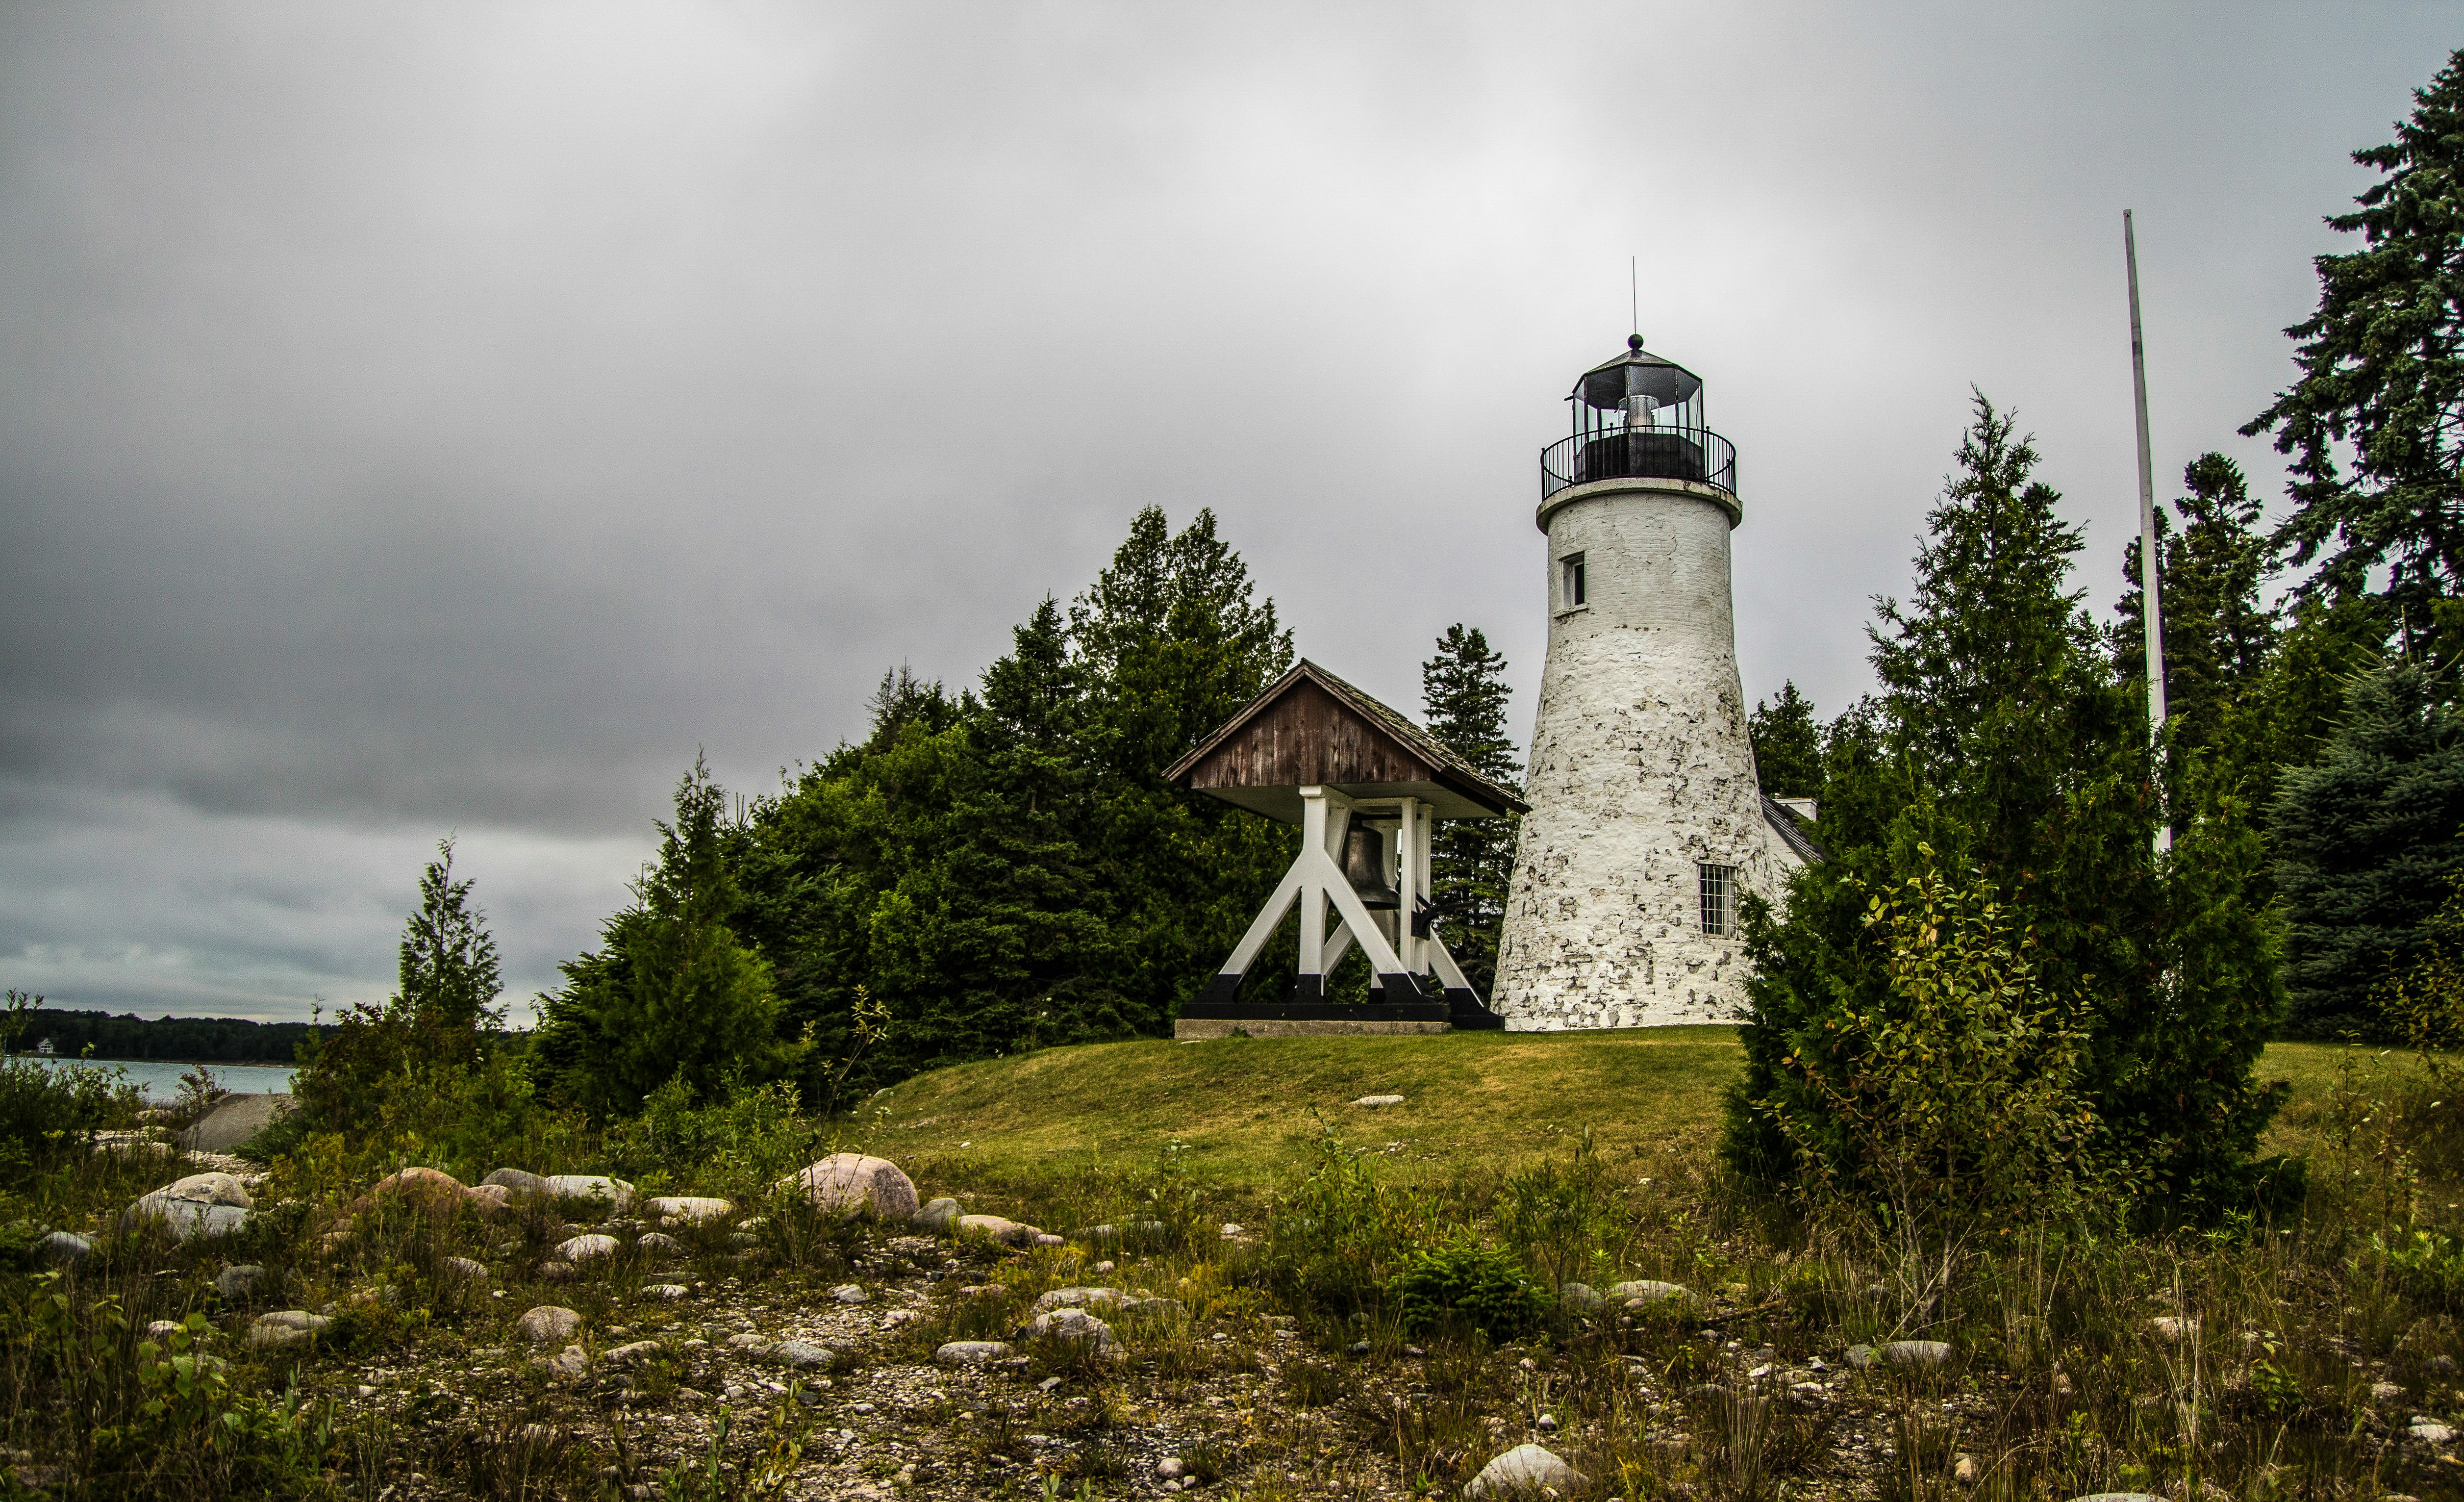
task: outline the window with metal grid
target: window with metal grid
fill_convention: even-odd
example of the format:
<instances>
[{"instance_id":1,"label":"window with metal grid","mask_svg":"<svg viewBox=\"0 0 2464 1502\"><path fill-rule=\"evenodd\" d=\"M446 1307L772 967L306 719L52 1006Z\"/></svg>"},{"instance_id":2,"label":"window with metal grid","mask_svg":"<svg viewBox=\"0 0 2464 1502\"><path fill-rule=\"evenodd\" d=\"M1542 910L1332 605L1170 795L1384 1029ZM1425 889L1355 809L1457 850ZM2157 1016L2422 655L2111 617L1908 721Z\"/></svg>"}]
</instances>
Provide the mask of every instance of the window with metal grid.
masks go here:
<instances>
[{"instance_id":1,"label":"window with metal grid","mask_svg":"<svg viewBox=\"0 0 2464 1502\"><path fill-rule=\"evenodd\" d=\"M1734 933L1736 917L1735 895L1735 867L1698 862L1701 927L1705 936L1729 937Z\"/></svg>"}]
</instances>

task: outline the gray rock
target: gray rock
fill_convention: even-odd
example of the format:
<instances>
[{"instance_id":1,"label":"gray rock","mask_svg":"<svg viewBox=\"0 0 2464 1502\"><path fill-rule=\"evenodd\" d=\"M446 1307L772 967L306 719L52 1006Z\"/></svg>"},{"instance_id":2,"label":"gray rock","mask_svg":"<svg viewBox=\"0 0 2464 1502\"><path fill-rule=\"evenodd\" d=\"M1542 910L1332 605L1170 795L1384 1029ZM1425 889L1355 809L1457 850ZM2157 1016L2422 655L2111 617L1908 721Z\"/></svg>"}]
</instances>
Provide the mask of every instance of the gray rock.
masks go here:
<instances>
[{"instance_id":1,"label":"gray rock","mask_svg":"<svg viewBox=\"0 0 2464 1502\"><path fill-rule=\"evenodd\" d=\"M245 1143L262 1133L292 1107L292 1097L286 1094L242 1094L224 1097L192 1125L179 1133L175 1141L182 1150L192 1152L227 1152Z\"/></svg>"},{"instance_id":2,"label":"gray rock","mask_svg":"<svg viewBox=\"0 0 2464 1502\"><path fill-rule=\"evenodd\" d=\"M2075 1498L2070 1502L2163 1502L2159 1498L2150 1493L2123 1491L2087 1494Z\"/></svg>"},{"instance_id":3,"label":"gray rock","mask_svg":"<svg viewBox=\"0 0 2464 1502\"><path fill-rule=\"evenodd\" d=\"M1597 1291L1583 1283L1573 1282L1565 1284L1559 1289L1559 1302L1568 1312L1579 1314L1590 1314L1598 1313L1605 1308L1606 1300Z\"/></svg>"},{"instance_id":4,"label":"gray rock","mask_svg":"<svg viewBox=\"0 0 2464 1502\"><path fill-rule=\"evenodd\" d=\"M57 1266L74 1265L92 1253L93 1246L89 1238L77 1233L55 1230L47 1234L36 1246L37 1254L46 1262Z\"/></svg>"},{"instance_id":5,"label":"gray rock","mask_svg":"<svg viewBox=\"0 0 2464 1502\"><path fill-rule=\"evenodd\" d=\"M543 1198L550 1194L547 1179L543 1176L514 1168L500 1168L492 1172L481 1181L481 1186L493 1186L505 1188L515 1196L529 1198Z\"/></svg>"},{"instance_id":6,"label":"gray rock","mask_svg":"<svg viewBox=\"0 0 2464 1502\"><path fill-rule=\"evenodd\" d=\"M957 1222L957 1230L961 1233L980 1234L1001 1243L1015 1247L1035 1246L1043 1233L1040 1228L1001 1217L982 1215L963 1215Z\"/></svg>"},{"instance_id":7,"label":"gray rock","mask_svg":"<svg viewBox=\"0 0 2464 1502\"><path fill-rule=\"evenodd\" d=\"M556 1248L552 1255L561 1261L576 1264L612 1255L621 1249L621 1245L614 1237L601 1233L590 1233L570 1238Z\"/></svg>"},{"instance_id":8,"label":"gray rock","mask_svg":"<svg viewBox=\"0 0 2464 1502\"><path fill-rule=\"evenodd\" d=\"M1100 1355L1112 1353L1117 1347L1112 1328L1104 1320L1077 1308L1065 1308L1038 1314L1020 1332L1022 1337L1040 1341L1084 1346Z\"/></svg>"},{"instance_id":9,"label":"gray rock","mask_svg":"<svg viewBox=\"0 0 2464 1502\"><path fill-rule=\"evenodd\" d=\"M2457 1432L2454 1427L2425 1416L2415 1416L2409 1428L2409 1436L2416 1442L2434 1447L2448 1445L2456 1438Z\"/></svg>"},{"instance_id":10,"label":"gray rock","mask_svg":"<svg viewBox=\"0 0 2464 1502\"><path fill-rule=\"evenodd\" d=\"M635 1244L637 1249L647 1255L667 1259L684 1255L686 1248L676 1239L662 1232L650 1231L640 1235Z\"/></svg>"},{"instance_id":11,"label":"gray rock","mask_svg":"<svg viewBox=\"0 0 2464 1502\"><path fill-rule=\"evenodd\" d=\"M723 1220L735 1210L732 1202L721 1198L693 1197L659 1197L644 1202L645 1213L661 1221L698 1224Z\"/></svg>"},{"instance_id":12,"label":"gray rock","mask_svg":"<svg viewBox=\"0 0 2464 1502\"><path fill-rule=\"evenodd\" d=\"M912 1219L913 1224L937 1234L946 1232L955 1226L961 1213L958 1203L956 1199L943 1197L933 1200L922 1205Z\"/></svg>"},{"instance_id":13,"label":"gray rock","mask_svg":"<svg viewBox=\"0 0 2464 1502\"><path fill-rule=\"evenodd\" d=\"M556 1175L545 1178L546 1194L553 1198L583 1201L605 1206L612 1213L621 1213L630 1205L634 1196L634 1186L627 1182L600 1175Z\"/></svg>"},{"instance_id":14,"label":"gray rock","mask_svg":"<svg viewBox=\"0 0 2464 1502\"><path fill-rule=\"evenodd\" d=\"M639 1292L643 1297L663 1301L678 1300L687 1296L688 1291L684 1286L673 1284L652 1284L644 1286Z\"/></svg>"},{"instance_id":15,"label":"gray rock","mask_svg":"<svg viewBox=\"0 0 2464 1502\"><path fill-rule=\"evenodd\" d=\"M280 1281L261 1265L236 1265L222 1269L216 1279L217 1293L225 1300L233 1303L246 1302L258 1293L271 1291Z\"/></svg>"},{"instance_id":16,"label":"gray rock","mask_svg":"<svg viewBox=\"0 0 2464 1502\"><path fill-rule=\"evenodd\" d=\"M1360 1097L1351 1102L1354 1107L1376 1109L1397 1106L1405 1103L1405 1097L1399 1094L1376 1094Z\"/></svg>"},{"instance_id":17,"label":"gray rock","mask_svg":"<svg viewBox=\"0 0 2464 1502\"><path fill-rule=\"evenodd\" d=\"M181 1322L167 1319L157 1319L147 1322L144 1333L146 1338L158 1340L165 1339L172 1334L182 1328Z\"/></svg>"},{"instance_id":18,"label":"gray rock","mask_svg":"<svg viewBox=\"0 0 2464 1502\"><path fill-rule=\"evenodd\" d=\"M729 1336L726 1343L733 1348L758 1354L769 1350L770 1342L759 1335L749 1332L739 1332Z\"/></svg>"},{"instance_id":19,"label":"gray rock","mask_svg":"<svg viewBox=\"0 0 2464 1502\"><path fill-rule=\"evenodd\" d=\"M1880 1355L1872 1345L1859 1343L1847 1348L1844 1358L1852 1368L1861 1369L1872 1367L1880 1358Z\"/></svg>"},{"instance_id":20,"label":"gray rock","mask_svg":"<svg viewBox=\"0 0 2464 1502\"><path fill-rule=\"evenodd\" d=\"M171 1196L165 1191L154 1191L135 1202L127 1215L131 1222L160 1221L176 1240L184 1243L196 1238L218 1236L237 1230L245 1225L250 1210L232 1204Z\"/></svg>"},{"instance_id":21,"label":"gray rock","mask_svg":"<svg viewBox=\"0 0 2464 1502\"><path fill-rule=\"evenodd\" d=\"M586 1353L578 1343L566 1346L553 1358L547 1359L545 1364L552 1373L564 1380L577 1380L587 1374L589 1360Z\"/></svg>"},{"instance_id":22,"label":"gray rock","mask_svg":"<svg viewBox=\"0 0 2464 1502\"><path fill-rule=\"evenodd\" d=\"M936 1350L934 1357L935 1363L946 1366L979 1366L1008 1358L1013 1355L1013 1346L1003 1342L969 1340L945 1343Z\"/></svg>"},{"instance_id":23,"label":"gray rock","mask_svg":"<svg viewBox=\"0 0 2464 1502\"><path fill-rule=\"evenodd\" d=\"M791 1368L815 1370L828 1368L836 1360L836 1353L825 1347L800 1339L787 1339L769 1346L764 1354L767 1359Z\"/></svg>"},{"instance_id":24,"label":"gray rock","mask_svg":"<svg viewBox=\"0 0 2464 1502\"><path fill-rule=\"evenodd\" d=\"M1116 1308L1132 1302L1131 1296L1117 1289L1107 1287L1072 1287L1051 1290L1038 1296L1031 1306L1030 1313L1039 1314L1061 1308Z\"/></svg>"},{"instance_id":25,"label":"gray rock","mask_svg":"<svg viewBox=\"0 0 2464 1502\"><path fill-rule=\"evenodd\" d=\"M1629 1308L1667 1301L1690 1303L1698 1302L1698 1296L1690 1290L1681 1285L1658 1280L1634 1280L1614 1284L1607 1292L1606 1298Z\"/></svg>"},{"instance_id":26,"label":"gray rock","mask_svg":"<svg viewBox=\"0 0 2464 1502\"><path fill-rule=\"evenodd\" d=\"M293 1310L263 1314L253 1322L248 1337L251 1345L265 1348L285 1348L312 1343L332 1323L328 1317L303 1311Z\"/></svg>"},{"instance_id":27,"label":"gray rock","mask_svg":"<svg viewBox=\"0 0 2464 1502\"><path fill-rule=\"evenodd\" d=\"M490 1280L490 1271L484 1264L470 1258L455 1256L444 1259L440 1269L448 1275L482 1282Z\"/></svg>"},{"instance_id":28,"label":"gray rock","mask_svg":"<svg viewBox=\"0 0 2464 1502\"><path fill-rule=\"evenodd\" d=\"M890 1160L857 1154L841 1153L820 1160L781 1182L781 1187L802 1192L814 1206L848 1214L869 1213L885 1221L911 1222L920 1207L913 1182Z\"/></svg>"},{"instance_id":29,"label":"gray rock","mask_svg":"<svg viewBox=\"0 0 2464 1502\"><path fill-rule=\"evenodd\" d=\"M1902 1340L1892 1342L1882 1349L1883 1359L1891 1364L1904 1366L1937 1366L1948 1361L1952 1349L1947 1343L1932 1340Z\"/></svg>"},{"instance_id":30,"label":"gray rock","mask_svg":"<svg viewBox=\"0 0 2464 1502\"><path fill-rule=\"evenodd\" d=\"M859 1305L870 1302L870 1294L860 1286L850 1283L838 1286L830 1290L830 1297L839 1303L850 1305Z\"/></svg>"},{"instance_id":31,"label":"gray rock","mask_svg":"<svg viewBox=\"0 0 2464 1502\"><path fill-rule=\"evenodd\" d=\"M604 1352L601 1358L604 1364L623 1366L656 1357L661 1351L661 1344L655 1339L644 1339L618 1346Z\"/></svg>"},{"instance_id":32,"label":"gray rock","mask_svg":"<svg viewBox=\"0 0 2464 1502\"><path fill-rule=\"evenodd\" d=\"M526 1312L517 1322L517 1334L536 1346L569 1342L582 1326L582 1316L574 1310L560 1306L537 1306Z\"/></svg>"},{"instance_id":33,"label":"gray rock","mask_svg":"<svg viewBox=\"0 0 2464 1502\"><path fill-rule=\"evenodd\" d=\"M1169 1229L1161 1221L1143 1221L1118 1226L1108 1224L1089 1227L1080 1233L1085 1238L1093 1241L1110 1241L1131 1236L1159 1237Z\"/></svg>"},{"instance_id":34,"label":"gray rock","mask_svg":"<svg viewBox=\"0 0 2464 1502\"><path fill-rule=\"evenodd\" d=\"M1544 1487L1561 1494L1584 1484L1584 1478L1557 1455L1539 1446L1527 1444L1508 1450L1491 1460L1463 1489L1463 1498L1539 1496Z\"/></svg>"}]
</instances>

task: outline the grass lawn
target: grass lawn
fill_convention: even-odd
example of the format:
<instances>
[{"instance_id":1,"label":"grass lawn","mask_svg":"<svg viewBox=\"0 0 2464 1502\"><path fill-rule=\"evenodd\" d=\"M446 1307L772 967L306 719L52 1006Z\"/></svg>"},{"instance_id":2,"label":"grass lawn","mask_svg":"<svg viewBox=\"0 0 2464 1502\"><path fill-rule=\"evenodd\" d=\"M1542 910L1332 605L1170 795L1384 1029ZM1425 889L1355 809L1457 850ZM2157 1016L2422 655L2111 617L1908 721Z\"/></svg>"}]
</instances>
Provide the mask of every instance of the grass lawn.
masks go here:
<instances>
[{"instance_id":1,"label":"grass lawn","mask_svg":"<svg viewBox=\"0 0 2464 1502\"><path fill-rule=\"evenodd\" d=\"M1473 1162L1502 1169L1554 1152L1586 1128L1612 1158L1705 1143L1718 1125L1723 1089L1737 1075L1741 1055L1734 1027L1705 1026L1562 1033L1457 1033L1421 1037L1225 1040L1192 1044L1148 1041L1053 1049L942 1069L913 1078L869 1102L870 1148L899 1160L936 1160L1000 1174L1106 1160L1150 1160L1169 1141L1184 1143L1195 1167L1216 1179L1260 1184L1301 1168L1323 1121L1348 1143L1387 1149L1397 1177L1443 1176ZM2273 1044L2261 1061L2261 1078L2289 1080L2296 1093L2268 1140L2269 1151L2305 1150L2345 1049L2331 1044ZM1370 1111L1349 1103L1367 1094L1403 1094L1405 1104ZM2402 1056L2363 1049L2358 1058L2392 1067Z\"/></svg>"}]
</instances>

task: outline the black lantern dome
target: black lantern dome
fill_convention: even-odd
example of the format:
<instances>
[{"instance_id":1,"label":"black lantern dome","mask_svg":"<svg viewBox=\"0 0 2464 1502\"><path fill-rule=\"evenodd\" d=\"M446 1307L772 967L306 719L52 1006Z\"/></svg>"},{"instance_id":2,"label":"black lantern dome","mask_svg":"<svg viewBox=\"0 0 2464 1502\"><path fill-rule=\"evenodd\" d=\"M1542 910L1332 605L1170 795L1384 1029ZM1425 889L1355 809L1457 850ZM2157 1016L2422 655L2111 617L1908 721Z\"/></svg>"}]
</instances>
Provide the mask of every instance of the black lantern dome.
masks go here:
<instances>
[{"instance_id":1,"label":"black lantern dome","mask_svg":"<svg viewBox=\"0 0 2464 1502\"><path fill-rule=\"evenodd\" d=\"M1584 373L1568 398L1572 415L1573 435L1543 452L1544 497L1574 485L1617 478L1667 478L1705 484L1734 497L1734 453L1731 444L1706 429L1702 379L1683 366L1644 349L1640 335L1630 338L1625 353Z\"/></svg>"}]
</instances>

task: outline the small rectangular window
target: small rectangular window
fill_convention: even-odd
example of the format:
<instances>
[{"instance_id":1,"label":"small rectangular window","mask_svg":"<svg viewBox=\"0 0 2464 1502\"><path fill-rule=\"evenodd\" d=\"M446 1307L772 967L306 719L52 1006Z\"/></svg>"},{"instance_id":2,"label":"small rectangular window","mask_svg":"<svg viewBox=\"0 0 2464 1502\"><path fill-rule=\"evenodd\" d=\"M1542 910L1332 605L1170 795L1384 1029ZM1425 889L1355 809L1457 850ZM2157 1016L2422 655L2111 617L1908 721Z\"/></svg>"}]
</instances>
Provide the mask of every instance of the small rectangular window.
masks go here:
<instances>
[{"instance_id":1,"label":"small rectangular window","mask_svg":"<svg viewBox=\"0 0 2464 1502\"><path fill-rule=\"evenodd\" d=\"M1736 921L1735 899L1735 867L1698 862L1701 925L1704 934L1714 937L1729 937L1733 935Z\"/></svg>"},{"instance_id":2,"label":"small rectangular window","mask_svg":"<svg viewBox=\"0 0 2464 1502\"><path fill-rule=\"evenodd\" d=\"M1561 596L1564 609L1581 608L1587 607L1587 591L1584 555L1576 554L1561 560L1562 577Z\"/></svg>"}]
</instances>

